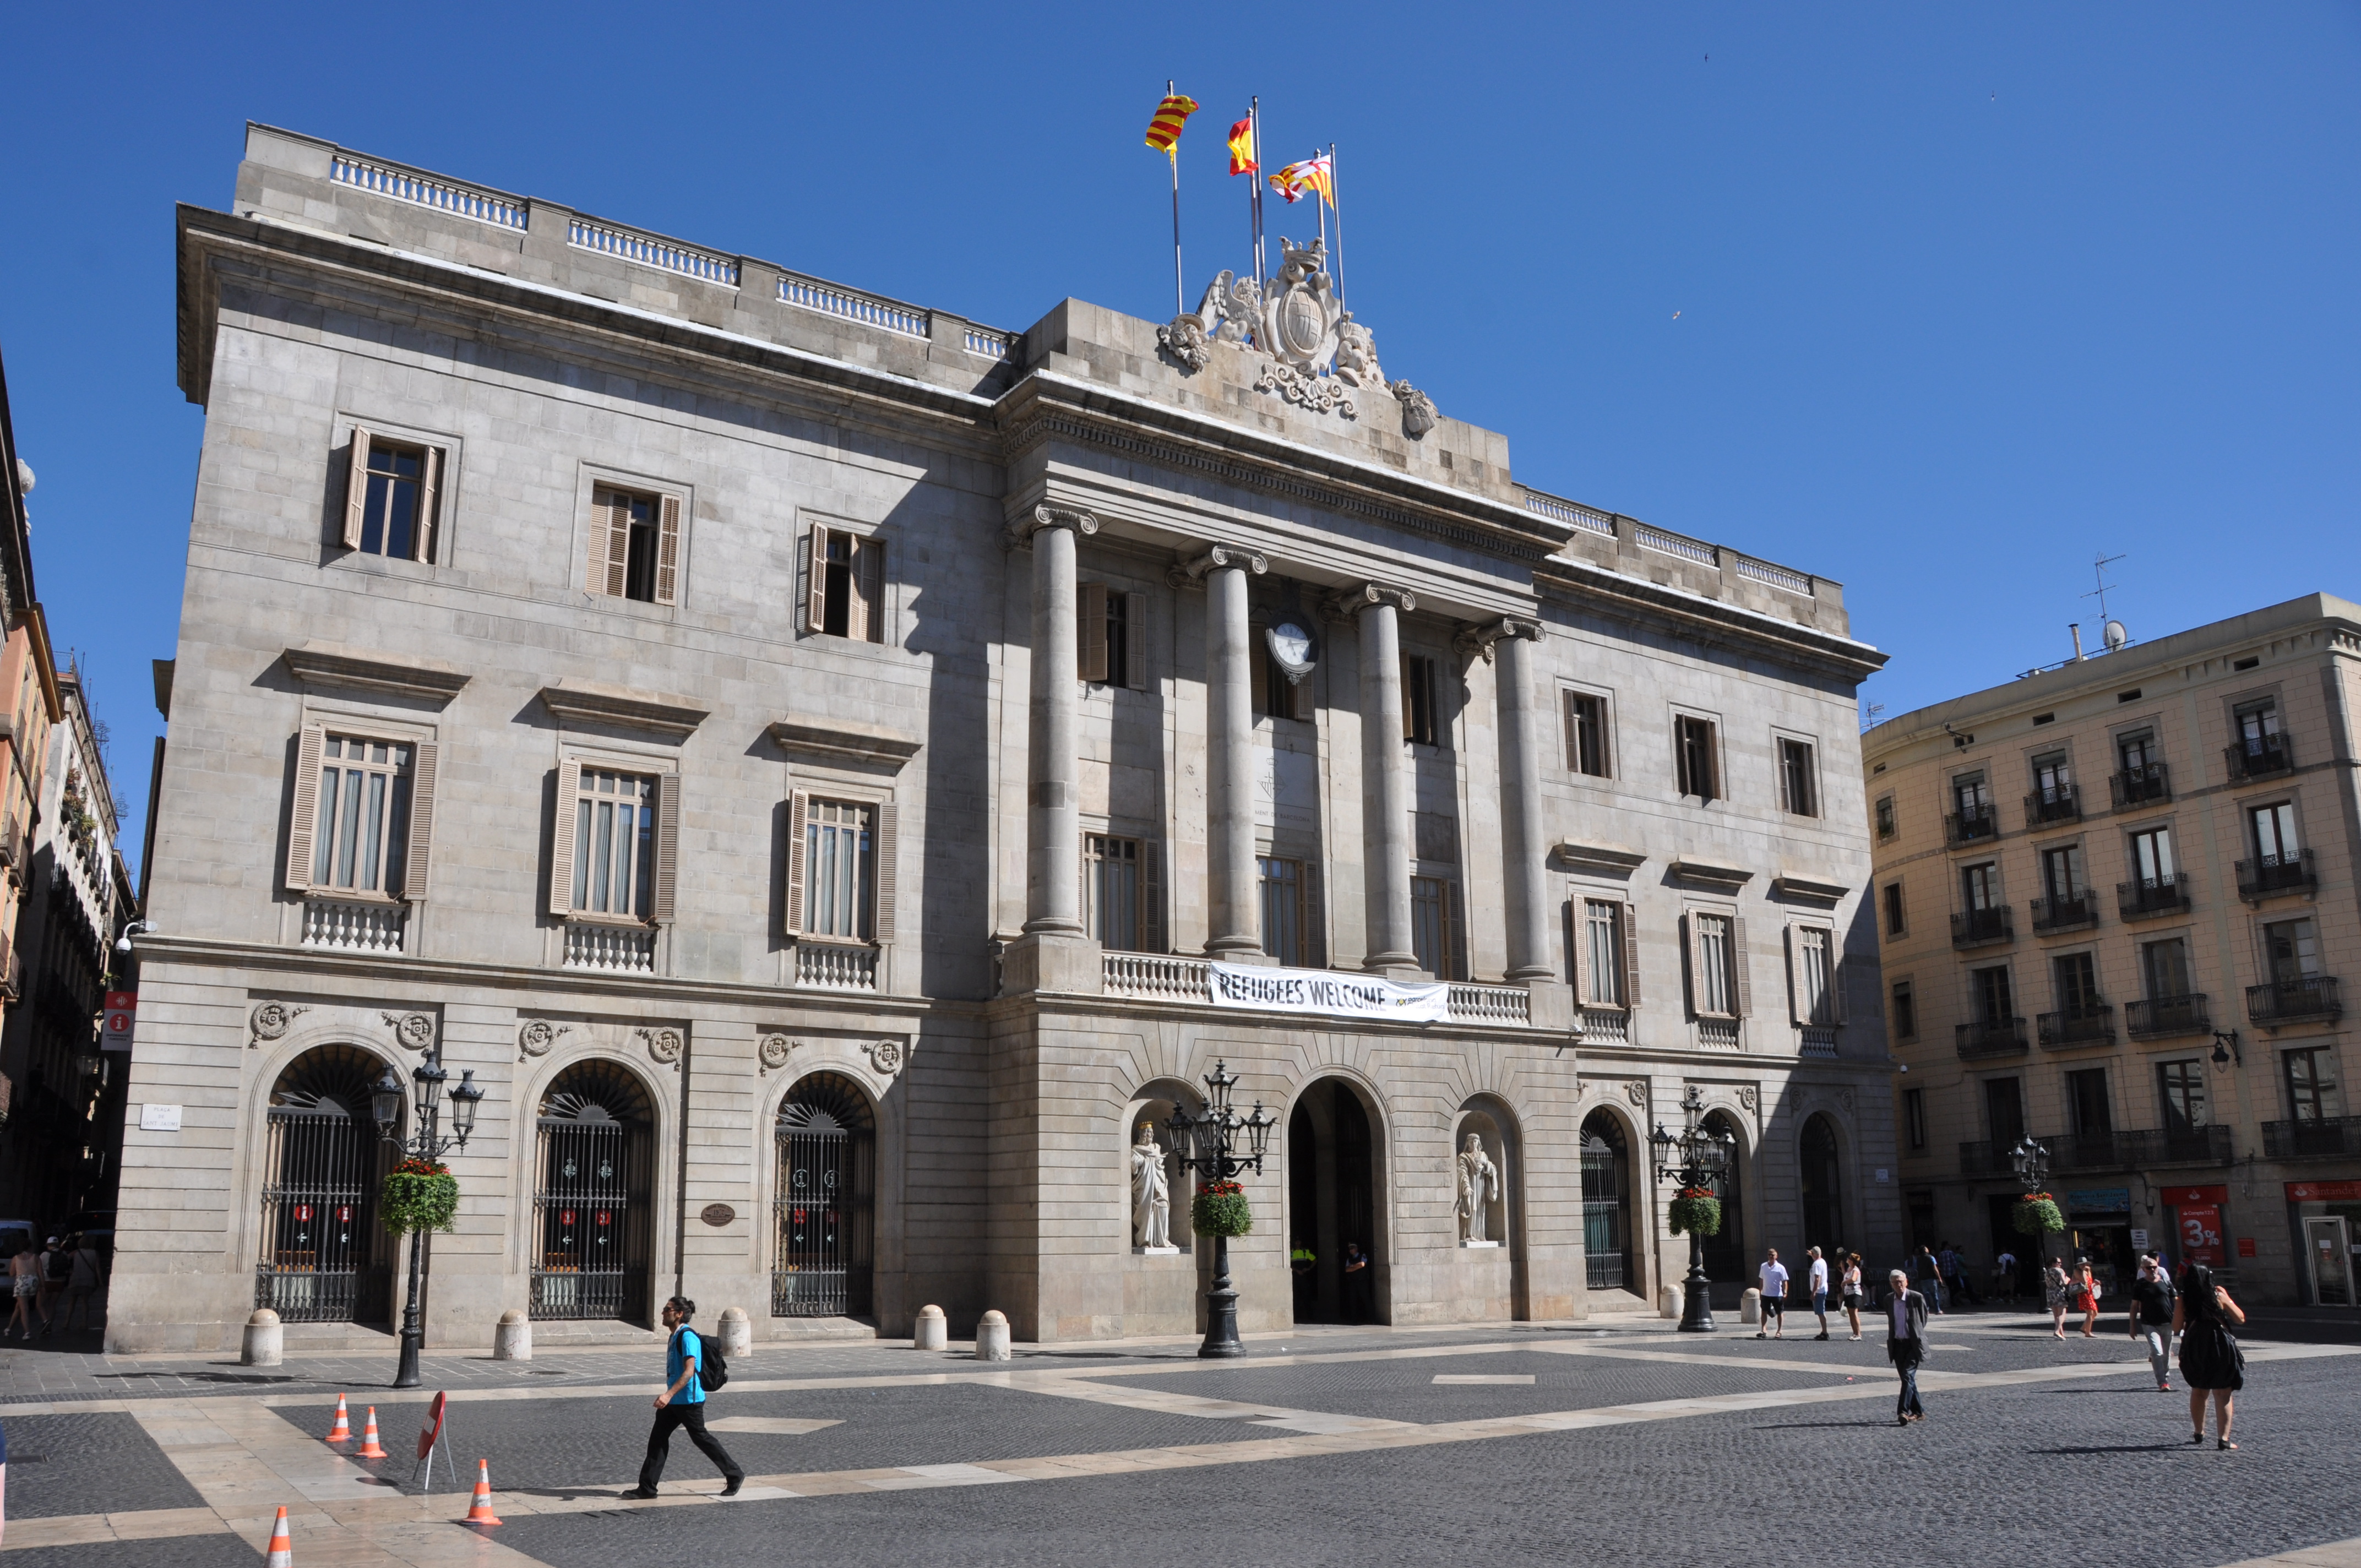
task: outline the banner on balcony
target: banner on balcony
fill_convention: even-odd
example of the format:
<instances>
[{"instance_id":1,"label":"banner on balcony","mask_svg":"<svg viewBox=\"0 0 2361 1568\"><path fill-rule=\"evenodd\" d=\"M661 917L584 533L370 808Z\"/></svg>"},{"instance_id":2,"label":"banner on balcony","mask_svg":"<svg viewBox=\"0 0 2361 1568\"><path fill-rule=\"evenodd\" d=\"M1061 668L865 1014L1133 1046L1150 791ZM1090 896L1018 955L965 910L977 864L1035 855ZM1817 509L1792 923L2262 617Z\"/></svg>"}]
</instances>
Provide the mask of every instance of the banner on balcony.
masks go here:
<instances>
[{"instance_id":1,"label":"banner on balcony","mask_svg":"<svg viewBox=\"0 0 2361 1568\"><path fill-rule=\"evenodd\" d=\"M1398 982L1373 976L1263 966L1238 966L1214 961L1210 964L1211 998L1215 1006L1414 1022L1447 1022L1449 988L1446 982Z\"/></svg>"}]
</instances>

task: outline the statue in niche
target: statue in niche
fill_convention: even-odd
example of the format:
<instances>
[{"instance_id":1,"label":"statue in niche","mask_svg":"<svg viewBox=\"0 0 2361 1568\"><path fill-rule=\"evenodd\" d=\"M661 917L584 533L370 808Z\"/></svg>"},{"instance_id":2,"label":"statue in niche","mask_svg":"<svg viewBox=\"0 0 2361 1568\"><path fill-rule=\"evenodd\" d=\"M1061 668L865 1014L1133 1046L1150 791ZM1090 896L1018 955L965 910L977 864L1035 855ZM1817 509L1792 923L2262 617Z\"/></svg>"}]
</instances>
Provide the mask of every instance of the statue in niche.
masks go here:
<instances>
[{"instance_id":1,"label":"statue in niche","mask_svg":"<svg viewBox=\"0 0 2361 1568\"><path fill-rule=\"evenodd\" d=\"M1456 1208L1462 1245L1497 1245L1486 1236L1486 1205L1500 1197L1500 1182L1498 1169L1484 1150L1480 1135L1469 1133L1457 1160Z\"/></svg>"},{"instance_id":2,"label":"statue in niche","mask_svg":"<svg viewBox=\"0 0 2361 1568\"><path fill-rule=\"evenodd\" d=\"M1178 1251L1170 1240L1170 1195L1164 1152L1157 1142L1152 1123L1144 1122L1138 1124L1138 1138L1132 1149L1132 1176L1133 1216L1138 1252L1163 1255Z\"/></svg>"}]
</instances>

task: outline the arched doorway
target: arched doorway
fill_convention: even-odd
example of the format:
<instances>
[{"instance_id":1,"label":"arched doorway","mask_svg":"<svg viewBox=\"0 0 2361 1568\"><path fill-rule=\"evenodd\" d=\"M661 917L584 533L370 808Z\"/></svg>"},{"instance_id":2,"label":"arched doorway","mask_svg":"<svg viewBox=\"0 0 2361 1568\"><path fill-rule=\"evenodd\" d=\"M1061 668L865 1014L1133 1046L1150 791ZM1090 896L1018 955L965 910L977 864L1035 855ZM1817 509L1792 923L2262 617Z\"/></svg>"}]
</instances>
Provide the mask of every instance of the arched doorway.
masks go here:
<instances>
[{"instance_id":1,"label":"arched doorway","mask_svg":"<svg viewBox=\"0 0 2361 1568\"><path fill-rule=\"evenodd\" d=\"M273 1088L267 1114L256 1303L289 1321L388 1323L390 1315L392 1241L376 1222L377 1195L395 1156L395 1146L380 1137L372 1119L371 1088L386 1066L378 1057L355 1046L335 1043L306 1051L287 1067Z\"/></svg>"},{"instance_id":2,"label":"arched doorway","mask_svg":"<svg viewBox=\"0 0 2361 1568\"><path fill-rule=\"evenodd\" d=\"M1291 1262L1310 1255L1311 1264L1293 1268L1296 1322L1367 1323L1381 1321L1376 1259L1379 1251L1371 1123L1359 1095L1344 1080L1328 1080L1311 1086L1299 1099L1290 1117L1286 1150L1289 1182L1289 1241ZM1347 1245L1356 1245L1365 1265L1348 1274L1345 1267Z\"/></svg>"},{"instance_id":3,"label":"arched doorway","mask_svg":"<svg viewBox=\"0 0 2361 1568\"><path fill-rule=\"evenodd\" d=\"M644 1089L631 1070L613 1061L589 1059L561 1071L543 1098L539 1111L531 1315L533 1319L647 1321L652 1228L653 1110Z\"/></svg>"},{"instance_id":4,"label":"arched doorway","mask_svg":"<svg viewBox=\"0 0 2361 1568\"><path fill-rule=\"evenodd\" d=\"M849 1078L823 1071L797 1080L781 1109L775 1128L776 1176L774 1215L777 1246L772 1278L772 1314L778 1317L862 1316L872 1312L875 1120L866 1095Z\"/></svg>"},{"instance_id":5,"label":"arched doorway","mask_svg":"<svg viewBox=\"0 0 2361 1568\"><path fill-rule=\"evenodd\" d=\"M1839 1143L1835 1129L1827 1115L1817 1113L1806 1121L1799 1141L1799 1193L1806 1247L1817 1245L1830 1258L1845 1245Z\"/></svg>"},{"instance_id":6,"label":"arched doorway","mask_svg":"<svg viewBox=\"0 0 2361 1568\"><path fill-rule=\"evenodd\" d=\"M1729 1139L1730 1161L1725 1174L1712 1185L1719 1201L1721 1219L1719 1234L1705 1238L1701 1253L1708 1279L1716 1285L1734 1288L1725 1291L1728 1305L1734 1307L1746 1284L1753 1278L1744 1226L1744 1179L1748 1146L1738 1124L1725 1111L1716 1110L1704 1116L1702 1126Z\"/></svg>"},{"instance_id":7,"label":"arched doorway","mask_svg":"<svg viewBox=\"0 0 2361 1568\"><path fill-rule=\"evenodd\" d=\"M1629 1165L1629 1140L1619 1119L1609 1111L1593 1111L1582 1125L1581 1164L1587 1288L1592 1290L1635 1290L1635 1269L1629 1207L1632 1185Z\"/></svg>"}]
</instances>

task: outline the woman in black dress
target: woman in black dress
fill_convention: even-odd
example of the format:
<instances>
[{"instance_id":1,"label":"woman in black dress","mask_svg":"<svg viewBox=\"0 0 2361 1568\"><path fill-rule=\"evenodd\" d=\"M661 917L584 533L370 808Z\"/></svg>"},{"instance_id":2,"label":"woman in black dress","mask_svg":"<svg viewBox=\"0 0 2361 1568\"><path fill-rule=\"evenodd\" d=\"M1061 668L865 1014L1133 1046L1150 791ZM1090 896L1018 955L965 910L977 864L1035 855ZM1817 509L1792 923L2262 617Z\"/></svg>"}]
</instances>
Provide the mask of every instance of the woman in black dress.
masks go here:
<instances>
[{"instance_id":1,"label":"woman in black dress","mask_svg":"<svg viewBox=\"0 0 2361 1568\"><path fill-rule=\"evenodd\" d=\"M2243 1387L2244 1357L2230 1325L2243 1325L2245 1314L2204 1266L2191 1263L2184 1267L2174 1308L2173 1329L2180 1334L2180 1363L2189 1393L2193 1444L2204 1441L2205 1406L2209 1391L2214 1403L2218 1450L2234 1450L2239 1445L2230 1440L2234 1393Z\"/></svg>"}]
</instances>

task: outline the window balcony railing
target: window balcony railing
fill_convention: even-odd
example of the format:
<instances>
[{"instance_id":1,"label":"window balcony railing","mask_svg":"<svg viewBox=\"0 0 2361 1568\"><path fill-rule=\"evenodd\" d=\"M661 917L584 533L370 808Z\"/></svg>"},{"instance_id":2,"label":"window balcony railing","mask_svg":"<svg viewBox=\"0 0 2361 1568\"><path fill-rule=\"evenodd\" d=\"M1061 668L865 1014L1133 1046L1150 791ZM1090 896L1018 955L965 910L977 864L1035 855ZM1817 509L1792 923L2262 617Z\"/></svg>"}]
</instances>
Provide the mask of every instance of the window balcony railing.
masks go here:
<instances>
[{"instance_id":1,"label":"window balcony railing","mask_svg":"<svg viewBox=\"0 0 2361 1568\"><path fill-rule=\"evenodd\" d=\"M2246 988L2249 1019L2256 1026L2273 1027L2298 1022L2333 1021L2342 1016L2337 979L2324 976L2306 976Z\"/></svg>"},{"instance_id":2,"label":"window balcony railing","mask_svg":"<svg viewBox=\"0 0 2361 1568\"><path fill-rule=\"evenodd\" d=\"M2054 1170L2136 1169L2166 1165L2229 1165L2233 1157L2231 1129L2225 1125L2070 1134L2048 1141Z\"/></svg>"},{"instance_id":3,"label":"window balcony railing","mask_svg":"<svg viewBox=\"0 0 2361 1568\"><path fill-rule=\"evenodd\" d=\"M2204 992L2138 1000L2125 1004L2125 1031L2132 1038L2159 1038L2211 1033L2210 1001Z\"/></svg>"},{"instance_id":4,"label":"window balcony railing","mask_svg":"<svg viewBox=\"0 0 2361 1568\"><path fill-rule=\"evenodd\" d=\"M2290 893L2315 893L2318 883L2313 851L2308 849L2283 855L2266 855L2236 862L2237 883L2242 902L2256 903L2265 898Z\"/></svg>"},{"instance_id":5,"label":"window balcony railing","mask_svg":"<svg viewBox=\"0 0 2361 1568\"><path fill-rule=\"evenodd\" d=\"M2099 920L2099 903L2092 891L2086 889L2069 896L2034 899L2030 905L2032 927L2037 935L2049 935L2095 927Z\"/></svg>"},{"instance_id":6,"label":"window balcony railing","mask_svg":"<svg viewBox=\"0 0 2361 1568\"><path fill-rule=\"evenodd\" d=\"M1839 1054L1837 1027L1822 1025L1807 1025L1799 1028L1798 1055L1808 1058L1835 1058Z\"/></svg>"},{"instance_id":7,"label":"window balcony railing","mask_svg":"<svg viewBox=\"0 0 2361 1568\"><path fill-rule=\"evenodd\" d=\"M618 926L576 921L566 926L564 965L568 968L609 972L653 973L656 933L653 927Z\"/></svg>"},{"instance_id":8,"label":"window balcony railing","mask_svg":"<svg viewBox=\"0 0 2361 1568\"><path fill-rule=\"evenodd\" d=\"M2114 1012L2113 1005L2095 1002L2081 1008L2040 1014L2037 1019L2038 1042L2046 1049L2077 1048L2098 1044L2112 1044L2115 1038Z\"/></svg>"},{"instance_id":9,"label":"window balcony railing","mask_svg":"<svg viewBox=\"0 0 2361 1568\"><path fill-rule=\"evenodd\" d=\"M796 986L807 989L872 992L878 989L878 949L873 947L805 941L796 944Z\"/></svg>"},{"instance_id":10,"label":"window balcony railing","mask_svg":"<svg viewBox=\"0 0 2361 1568\"><path fill-rule=\"evenodd\" d=\"M1957 1049L1960 1057L1966 1059L2019 1054L2028 1049L2025 1020L2020 1017L1956 1025Z\"/></svg>"},{"instance_id":11,"label":"window balcony railing","mask_svg":"<svg viewBox=\"0 0 2361 1568\"><path fill-rule=\"evenodd\" d=\"M2061 822L2079 821L2082 816L2077 785L2067 784L2036 789L2025 797L2026 821L2029 828Z\"/></svg>"},{"instance_id":12,"label":"window balcony railing","mask_svg":"<svg viewBox=\"0 0 2361 1568\"><path fill-rule=\"evenodd\" d=\"M2236 740L2224 749L2229 776L2233 782L2270 777L2290 772L2294 765L2289 738L2283 733Z\"/></svg>"},{"instance_id":13,"label":"window balcony railing","mask_svg":"<svg viewBox=\"0 0 2361 1568\"><path fill-rule=\"evenodd\" d=\"M1951 915L1952 941L1955 948L1966 949L2011 941L2014 937L2011 911L2005 905L1964 911Z\"/></svg>"},{"instance_id":14,"label":"window balcony railing","mask_svg":"<svg viewBox=\"0 0 2361 1568\"><path fill-rule=\"evenodd\" d=\"M1989 805L1979 808L1947 814L1945 819L1948 842L1956 846L1992 839L1998 836L1997 814Z\"/></svg>"},{"instance_id":15,"label":"window balcony railing","mask_svg":"<svg viewBox=\"0 0 2361 1568\"><path fill-rule=\"evenodd\" d=\"M1581 1011L1580 1035L1586 1044L1628 1044L1630 1039L1630 1015L1621 1008L1586 1006Z\"/></svg>"},{"instance_id":16,"label":"window balcony railing","mask_svg":"<svg viewBox=\"0 0 2361 1568\"><path fill-rule=\"evenodd\" d=\"M2185 913L2191 908L2190 879L2186 873L2177 873L2170 876L2141 879L2118 883L2119 917L2128 922Z\"/></svg>"},{"instance_id":17,"label":"window balcony railing","mask_svg":"<svg viewBox=\"0 0 2361 1568\"><path fill-rule=\"evenodd\" d=\"M1122 952L1103 953L1103 991L1109 995L1209 1003L1212 1000L1210 963L1203 959Z\"/></svg>"},{"instance_id":18,"label":"window balcony railing","mask_svg":"<svg viewBox=\"0 0 2361 1568\"><path fill-rule=\"evenodd\" d=\"M2111 775L2111 793L2114 808L2120 810L2170 801L2171 794L2168 764L2158 762L2125 768Z\"/></svg>"},{"instance_id":19,"label":"window balcony railing","mask_svg":"<svg viewBox=\"0 0 2361 1568\"><path fill-rule=\"evenodd\" d=\"M1523 1026L1531 1024L1531 993L1523 987L1455 982L1448 989L1448 1010L1454 1021L1504 1024Z\"/></svg>"},{"instance_id":20,"label":"window balcony railing","mask_svg":"<svg viewBox=\"0 0 2361 1568\"><path fill-rule=\"evenodd\" d=\"M402 905L351 903L337 900L310 899L304 903L301 946L312 948L400 955L404 949L408 909Z\"/></svg>"},{"instance_id":21,"label":"window balcony railing","mask_svg":"<svg viewBox=\"0 0 2361 1568\"><path fill-rule=\"evenodd\" d=\"M2361 1157L2361 1115L2267 1122L2263 1124L2264 1154L2270 1158L2313 1158Z\"/></svg>"},{"instance_id":22,"label":"window balcony railing","mask_svg":"<svg viewBox=\"0 0 2361 1568\"><path fill-rule=\"evenodd\" d=\"M1736 1051L1741 1048L1740 1025L1735 1018L1703 1017L1696 1020L1697 1042L1701 1048Z\"/></svg>"}]
</instances>

